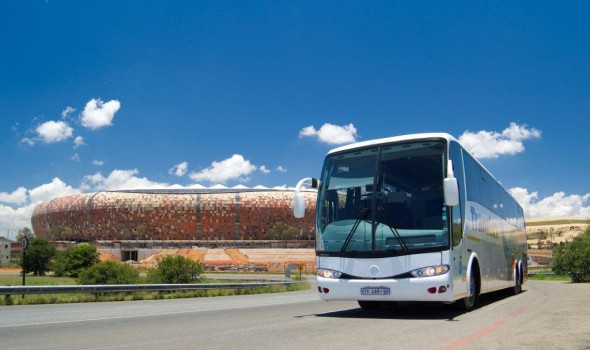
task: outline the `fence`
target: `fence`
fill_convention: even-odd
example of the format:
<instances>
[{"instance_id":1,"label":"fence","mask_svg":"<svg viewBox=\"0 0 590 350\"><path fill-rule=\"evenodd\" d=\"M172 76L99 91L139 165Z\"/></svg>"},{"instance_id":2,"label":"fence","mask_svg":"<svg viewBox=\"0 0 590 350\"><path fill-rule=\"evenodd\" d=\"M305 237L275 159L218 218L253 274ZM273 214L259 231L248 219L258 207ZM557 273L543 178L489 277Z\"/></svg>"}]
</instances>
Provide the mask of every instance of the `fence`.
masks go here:
<instances>
[{"instance_id":1,"label":"fence","mask_svg":"<svg viewBox=\"0 0 590 350\"><path fill-rule=\"evenodd\" d=\"M287 286L298 282L283 280L285 281L267 280L266 281L235 283L196 284L140 284L118 285L67 285L45 286L0 286L0 295L50 294L71 293L113 293L126 292L149 291L178 291L201 290L226 289L238 289L264 287L274 285Z\"/></svg>"}]
</instances>

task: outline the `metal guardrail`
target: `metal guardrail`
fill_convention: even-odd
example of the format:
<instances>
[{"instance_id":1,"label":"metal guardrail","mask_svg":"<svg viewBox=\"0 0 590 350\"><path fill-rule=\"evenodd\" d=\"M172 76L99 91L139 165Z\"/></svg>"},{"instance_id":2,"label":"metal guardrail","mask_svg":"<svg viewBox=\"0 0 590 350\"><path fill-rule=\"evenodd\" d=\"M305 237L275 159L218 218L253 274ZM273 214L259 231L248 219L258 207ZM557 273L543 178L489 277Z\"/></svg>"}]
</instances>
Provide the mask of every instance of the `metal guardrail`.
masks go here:
<instances>
[{"instance_id":1,"label":"metal guardrail","mask_svg":"<svg viewBox=\"0 0 590 350\"><path fill-rule=\"evenodd\" d=\"M139 284L117 285L60 285L38 286L0 286L0 295L37 294L83 293L114 293L125 292L148 291L176 291L199 290L226 289L237 289L263 287L273 285L278 285L285 286L297 283L293 281L278 281L266 281L239 283L192 284Z\"/></svg>"}]
</instances>

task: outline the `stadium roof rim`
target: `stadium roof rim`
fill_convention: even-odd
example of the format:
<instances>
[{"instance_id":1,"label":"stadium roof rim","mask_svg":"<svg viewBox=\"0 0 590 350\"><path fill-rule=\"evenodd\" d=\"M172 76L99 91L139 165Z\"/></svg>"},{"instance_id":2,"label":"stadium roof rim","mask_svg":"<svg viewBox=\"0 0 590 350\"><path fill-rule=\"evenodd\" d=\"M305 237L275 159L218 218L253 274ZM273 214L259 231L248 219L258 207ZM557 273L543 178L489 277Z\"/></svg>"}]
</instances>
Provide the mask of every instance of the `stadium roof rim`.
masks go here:
<instances>
[{"instance_id":1,"label":"stadium roof rim","mask_svg":"<svg viewBox=\"0 0 590 350\"><path fill-rule=\"evenodd\" d=\"M223 189L219 188L204 188L202 189L141 189L121 190L117 190L101 191L99 192L116 193L128 193L151 194L208 194L238 193L281 192L293 192L295 189L270 189L242 188L227 188ZM318 192L315 190L304 189L303 191L308 192Z\"/></svg>"}]
</instances>

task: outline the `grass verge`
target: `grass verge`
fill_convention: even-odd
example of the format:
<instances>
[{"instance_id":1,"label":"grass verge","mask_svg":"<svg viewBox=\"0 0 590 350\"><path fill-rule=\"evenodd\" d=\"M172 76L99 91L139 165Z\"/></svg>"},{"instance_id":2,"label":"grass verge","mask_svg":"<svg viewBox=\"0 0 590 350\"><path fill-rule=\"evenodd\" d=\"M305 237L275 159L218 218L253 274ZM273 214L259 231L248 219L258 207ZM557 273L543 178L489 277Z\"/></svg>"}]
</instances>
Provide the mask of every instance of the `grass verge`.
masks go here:
<instances>
[{"instance_id":1,"label":"grass verge","mask_svg":"<svg viewBox=\"0 0 590 350\"><path fill-rule=\"evenodd\" d=\"M27 275L25 279L26 285L34 286L43 285L75 285L76 283L75 278L69 277L42 276L33 276ZM22 286L22 275L0 275L0 285L9 286Z\"/></svg>"},{"instance_id":2,"label":"grass verge","mask_svg":"<svg viewBox=\"0 0 590 350\"><path fill-rule=\"evenodd\" d=\"M46 304L121 301L146 300L185 298L195 298L240 295L277 293L303 290L311 288L309 283L305 281L286 286L276 285L272 285L263 287L228 289L200 290L190 291L154 292L140 291L136 292L120 293L104 293L92 294L84 293L50 294L26 295L24 297L20 295L4 296L0 296L0 305L21 305ZM74 278L64 277L42 276L27 276L26 281L26 285L72 285L76 284ZM22 285L22 276L0 276L0 285ZM223 280L218 280L206 279L200 283L219 283Z\"/></svg>"},{"instance_id":3,"label":"grass verge","mask_svg":"<svg viewBox=\"0 0 590 350\"><path fill-rule=\"evenodd\" d=\"M530 280L539 281L566 281L571 282L571 278L568 276L549 274L532 274L528 276L529 281Z\"/></svg>"}]
</instances>

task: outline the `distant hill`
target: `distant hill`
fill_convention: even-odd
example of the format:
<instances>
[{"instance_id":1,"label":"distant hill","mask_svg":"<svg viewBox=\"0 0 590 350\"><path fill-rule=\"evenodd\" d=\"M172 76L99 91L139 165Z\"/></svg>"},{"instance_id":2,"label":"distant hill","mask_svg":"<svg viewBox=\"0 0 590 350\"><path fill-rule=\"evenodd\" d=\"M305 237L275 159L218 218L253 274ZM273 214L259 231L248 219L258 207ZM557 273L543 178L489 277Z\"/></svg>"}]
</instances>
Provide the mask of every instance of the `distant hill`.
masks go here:
<instances>
[{"instance_id":1,"label":"distant hill","mask_svg":"<svg viewBox=\"0 0 590 350\"><path fill-rule=\"evenodd\" d=\"M575 217L569 218L565 217L553 218L534 218L526 219L527 237L527 242L531 250L540 249L551 249L556 245L563 242L570 241L575 237L585 231L589 224L589 220L586 218Z\"/></svg>"},{"instance_id":2,"label":"distant hill","mask_svg":"<svg viewBox=\"0 0 590 350\"><path fill-rule=\"evenodd\" d=\"M587 227L590 218L572 217L574 218L562 217L553 218L547 217L542 218L526 218L525 221L527 227L548 226L572 225L577 224L581 224Z\"/></svg>"}]
</instances>

